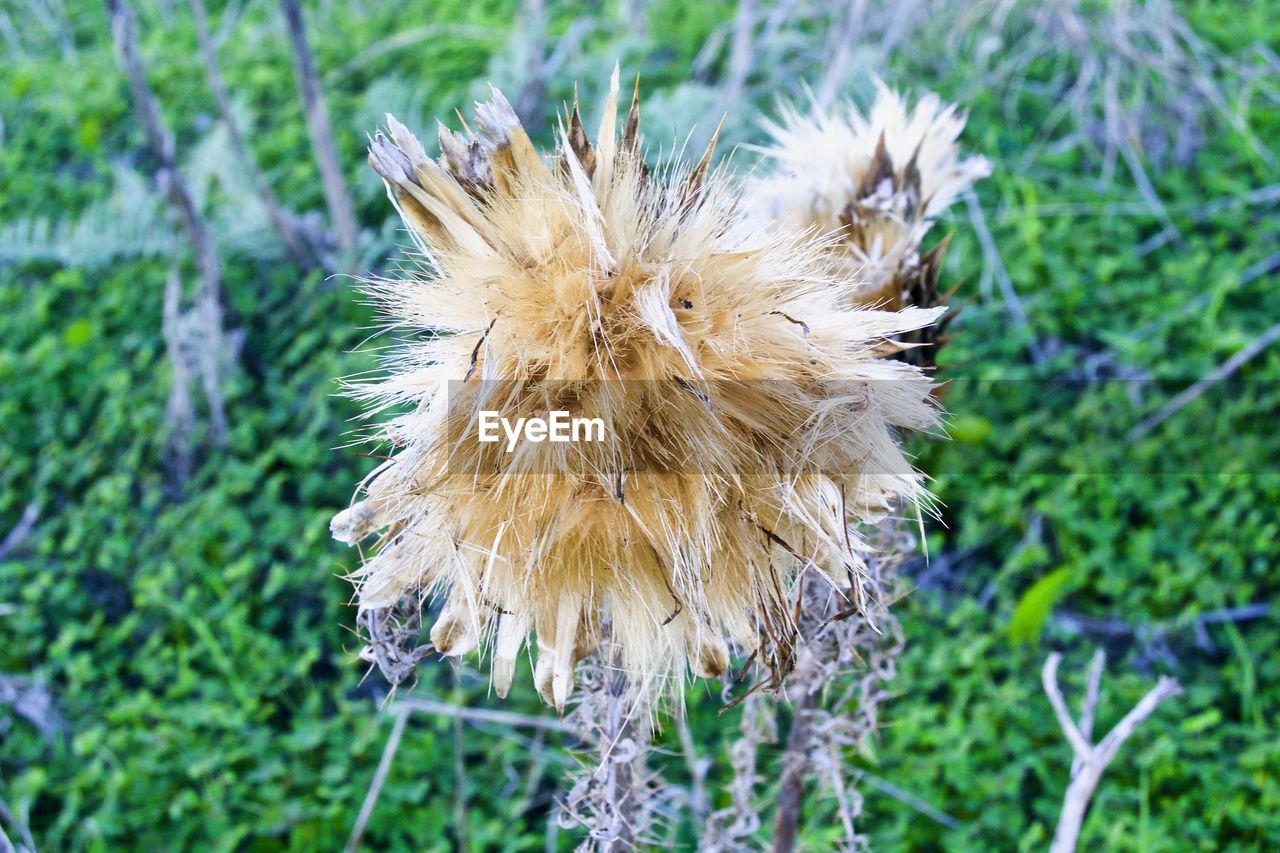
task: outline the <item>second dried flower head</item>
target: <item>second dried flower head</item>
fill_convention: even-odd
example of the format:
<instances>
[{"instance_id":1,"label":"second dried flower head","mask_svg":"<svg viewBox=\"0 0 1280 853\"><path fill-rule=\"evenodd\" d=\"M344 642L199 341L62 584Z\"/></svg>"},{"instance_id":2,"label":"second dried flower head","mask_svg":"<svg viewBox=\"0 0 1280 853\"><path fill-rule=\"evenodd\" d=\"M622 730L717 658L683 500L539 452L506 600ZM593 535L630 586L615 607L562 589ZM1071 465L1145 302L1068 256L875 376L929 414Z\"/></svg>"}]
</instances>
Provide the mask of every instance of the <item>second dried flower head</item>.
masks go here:
<instances>
[{"instance_id":1,"label":"second dried flower head","mask_svg":"<svg viewBox=\"0 0 1280 853\"><path fill-rule=\"evenodd\" d=\"M841 273L862 281L852 295L858 304L896 310L905 306L931 307L946 302L937 285L947 241L943 240L927 253L921 248L926 235L938 217L978 180L990 174L991 164L981 156L962 158L957 141L966 121L956 108L928 92L912 106L900 95L877 80L877 97L866 114L850 103L830 110L815 107L806 113L784 105L780 122L765 125L772 141L764 149L770 170L755 184L753 201L757 215L783 226L837 236L830 252ZM906 342L926 345L904 353L905 359L931 368L936 358L939 328L926 328L905 337Z\"/></svg>"}]
</instances>

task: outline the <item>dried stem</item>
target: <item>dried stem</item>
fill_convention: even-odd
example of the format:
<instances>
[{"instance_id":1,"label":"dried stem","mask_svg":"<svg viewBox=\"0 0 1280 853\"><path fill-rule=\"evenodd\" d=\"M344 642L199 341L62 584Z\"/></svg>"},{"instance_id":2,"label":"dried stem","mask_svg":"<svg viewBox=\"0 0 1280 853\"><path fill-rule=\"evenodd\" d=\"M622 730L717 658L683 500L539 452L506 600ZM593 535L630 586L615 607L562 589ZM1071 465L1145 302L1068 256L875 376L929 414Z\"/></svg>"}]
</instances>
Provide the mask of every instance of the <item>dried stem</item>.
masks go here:
<instances>
[{"instance_id":1,"label":"dried stem","mask_svg":"<svg viewBox=\"0 0 1280 853\"><path fill-rule=\"evenodd\" d=\"M526 51L524 75L525 82L515 99L514 107L522 122L529 126L533 126L546 95L548 76L546 50L547 18L544 0L524 0L518 30Z\"/></svg>"},{"instance_id":2,"label":"dried stem","mask_svg":"<svg viewBox=\"0 0 1280 853\"><path fill-rule=\"evenodd\" d=\"M777 799L773 848L776 853L789 853L794 850L799 824L805 780L809 767L808 751L810 739L809 712L817 706L820 693L816 692L805 692L794 706L791 728L782 760L783 768Z\"/></svg>"},{"instance_id":3,"label":"dried stem","mask_svg":"<svg viewBox=\"0 0 1280 853\"><path fill-rule=\"evenodd\" d=\"M36 853L37 849L35 842L25 821L19 819L12 811L4 800L0 797L0 853ZM5 822L13 827L17 832L21 842L21 846L15 846L4 829Z\"/></svg>"},{"instance_id":4,"label":"dried stem","mask_svg":"<svg viewBox=\"0 0 1280 853\"><path fill-rule=\"evenodd\" d=\"M194 310L183 318L177 306L181 288L173 293L166 291L166 324L171 331L170 354L179 358L174 362L175 386L185 395L187 361L192 361L199 373L208 406L213 439L220 443L226 439L228 432L224 401L219 389L219 364L227 348L224 334L221 286L221 263L211 231L197 207L193 195L177 166L174 137L166 125L157 97L151 87L139 53L133 13L124 0L107 0L107 10L119 65L127 77L135 111L145 133L150 152L159 164L157 178L187 233L201 279ZM175 482L178 492L190 471L190 423L169 423L180 450ZM179 412L184 418L190 411L189 399ZM170 414L176 413L180 408L171 397ZM171 276L169 287L176 286Z\"/></svg>"},{"instance_id":5,"label":"dried stem","mask_svg":"<svg viewBox=\"0 0 1280 853\"><path fill-rule=\"evenodd\" d=\"M0 543L0 560L5 559L23 543L34 527L40 513L39 502L32 500L24 509L17 523Z\"/></svg>"},{"instance_id":6,"label":"dried stem","mask_svg":"<svg viewBox=\"0 0 1280 853\"><path fill-rule=\"evenodd\" d=\"M966 190L964 197L970 219L981 245L986 267L995 278L1006 308L1014 322L1029 336L1027 348L1034 362L1041 363L1047 359L1047 354L1031 329L1029 318L1024 308L990 231L976 194L971 190Z\"/></svg>"},{"instance_id":7,"label":"dried stem","mask_svg":"<svg viewBox=\"0 0 1280 853\"><path fill-rule=\"evenodd\" d=\"M760 780L758 769L761 744L777 742L776 719L765 695L758 693L746 698L742 703L741 734L728 749L733 773L728 787L729 805L711 815L706 824L700 843L702 848L716 853L757 849L745 843L759 831L761 822L755 803L755 789Z\"/></svg>"},{"instance_id":8,"label":"dried stem","mask_svg":"<svg viewBox=\"0 0 1280 853\"><path fill-rule=\"evenodd\" d=\"M1162 676L1157 683L1121 721L1096 745L1089 743L1097 703L1104 658L1100 650L1091 663L1079 726L1071 717L1057 681L1057 670L1061 660L1060 653L1051 654L1045 663L1042 674L1043 687L1065 736L1072 747L1074 756L1070 779L1051 849L1052 853L1070 853L1075 850L1087 807L1105 769L1115 757L1120 747L1136 729L1165 699L1179 694L1181 690L1177 680Z\"/></svg>"},{"instance_id":9,"label":"dried stem","mask_svg":"<svg viewBox=\"0 0 1280 853\"><path fill-rule=\"evenodd\" d=\"M158 176L180 218L192 244L204 289L217 293L220 288L221 264L212 236L197 208L192 193L177 168L174 137L166 125L157 99L150 85L139 53L132 11L123 0L107 0L107 7L119 64L127 76L135 111L146 135L148 147L160 166Z\"/></svg>"},{"instance_id":10,"label":"dried stem","mask_svg":"<svg viewBox=\"0 0 1280 853\"><path fill-rule=\"evenodd\" d=\"M535 716L506 711L468 707L427 699L409 698L396 701L396 708L447 717L474 723L489 723L517 728L530 728L556 732L567 731L566 724L557 718Z\"/></svg>"},{"instance_id":11,"label":"dried stem","mask_svg":"<svg viewBox=\"0 0 1280 853\"><path fill-rule=\"evenodd\" d=\"M682 749L688 768L691 782L690 807L693 818L699 825L706 819L709 808L709 801L706 790L706 778L712 763L711 759L700 757L686 715L680 714L676 722Z\"/></svg>"},{"instance_id":12,"label":"dried stem","mask_svg":"<svg viewBox=\"0 0 1280 853\"><path fill-rule=\"evenodd\" d=\"M345 848L348 853L353 853L358 847L386 779L403 736L410 710L402 706L396 713L393 729L384 748L382 756L364 800L359 814Z\"/></svg>"},{"instance_id":13,"label":"dried stem","mask_svg":"<svg viewBox=\"0 0 1280 853\"><path fill-rule=\"evenodd\" d=\"M920 798L886 780L865 771L859 771L857 778L884 794L900 802L924 816L947 828L955 828L960 826L960 821L951 815L938 809Z\"/></svg>"},{"instance_id":14,"label":"dried stem","mask_svg":"<svg viewBox=\"0 0 1280 853\"><path fill-rule=\"evenodd\" d=\"M454 716L452 730L454 769L454 817L453 821L456 847L460 850L467 850L467 777L465 765L465 757L463 720L461 716ZM455 666L454 675L458 685L455 689L455 701L459 702L463 701L459 672Z\"/></svg>"},{"instance_id":15,"label":"dried stem","mask_svg":"<svg viewBox=\"0 0 1280 853\"><path fill-rule=\"evenodd\" d=\"M644 764L649 748L649 714L643 696L630 685L625 674L614 666L612 645L606 641L592 658L578 668L582 684L579 704L567 719L569 727L587 742L595 746L597 753L595 766L575 783L562 805L559 818L566 827L576 825L589 828L589 835L580 850L605 851L629 850L645 844L659 794Z\"/></svg>"},{"instance_id":16,"label":"dried stem","mask_svg":"<svg viewBox=\"0 0 1280 853\"><path fill-rule=\"evenodd\" d=\"M844 19L835 37L834 54L828 62L816 99L817 106L827 110L835 100L844 79L851 55L855 47L859 30L866 16L866 0L855 0L848 5Z\"/></svg>"},{"instance_id":17,"label":"dried stem","mask_svg":"<svg viewBox=\"0 0 1280 853\"><path fill-rule=\"evenodd\" d=\"M755 58L753 47L753 37L756 24L756 0L740 0L733 24L733 38L729 60L729 69L723 97L723 101L726 109L742 96Z\"/></svg>"},{"instance_id":18,"label":"dried stem","mask_svg":"<svg viewBox=\"0 0 1280 853\"><path fill-rule=\"evenodd\" d=\"M208 16L202 0L189 0L195 22L197 39L209 86L214 95L217 107L237 157L248 173L251 183L264 206L272 223L294 260L304 266L314 265L314 259L294 220L279 201L251 150L247 145L233 111L229 93L222 76L209 26Z\"/></svg>"},{"instance_id":19,"label":"dried stem","mask_svg":"<svg viewBox=\"0 0 1280 853\"><path fill-rule=\"evenodd\" d=\"M1132 443L1144 437L1169 418L1198 398L1214 384L1228 378L1280 338L1280 323L1276 323L1252 340L1241 350L1170 400L1156 412L1145 419L1132 429L1126 437L1127 443Z\"/></svg>"},{"instance_id":20,"label":"dried stem","mask_svg":"<svg viewBox=\"0 0 1280 853\"><path fill-rule=\"evenodd\" d=\"M195 424L194 406L190 390L192 378L184 346L181 278L175 264L168 274L163 299L162 330L171 371L169 392L166 404L166 423L169 431L168 446L170 456L168 489L171 497L177 497L192 471L193 459L191 435Z\"/></svg>"},{"instance_id":21,"label":"dried stem","mask_svg":"<svg viewBox=\"0 0 1280 853\"><path fill-rule=\"evenodd\" d=\"M320 172L331 224L335 233L339 250L346 255L353 251L357 241L357 225L354 209L340 162L324 97L319 82L306 36L302 10L299 0L281 0L285 20L291 43L298 86L303 103L306 121L318 167Z\"/></svg>"}]
</instances>

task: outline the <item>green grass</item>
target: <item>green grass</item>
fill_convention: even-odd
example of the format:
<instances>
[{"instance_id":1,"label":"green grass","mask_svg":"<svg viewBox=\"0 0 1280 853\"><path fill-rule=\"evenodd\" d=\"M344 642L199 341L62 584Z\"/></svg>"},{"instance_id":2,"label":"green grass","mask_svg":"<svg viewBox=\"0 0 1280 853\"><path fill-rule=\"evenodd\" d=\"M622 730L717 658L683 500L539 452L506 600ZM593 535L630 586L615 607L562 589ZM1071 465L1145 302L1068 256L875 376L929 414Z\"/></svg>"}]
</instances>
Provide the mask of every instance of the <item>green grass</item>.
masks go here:
<instances>
[{"instance_id":1,"label":"green grass","mask_svg":"<svg viewBox=\"0 0 1280 853\"><path fill-rule=\"evenodd\" d=\"M42 510L32 536L0 566L1 672L36 676L51 689L66 729L52 744L5 708L0 720L0 793L45 849L336 847L349 832L391 726L375 709L385 687L376 673L363 682L345 573L356 557L328 539L327 521L371 463L342 445L355 412L333 379L372 367L360 345L372 320L344 278L325 280L226 246L226 287L245 340L226 390L232 436L223 450L203 445L184 501L166 498L164 410L169 375L160 327L167 258L126 256L96 267L37 261L0 267L0 537L34 500ZM1100 184L1090 156L1051 152L1014 171L1054 100L1031 85L1012 111L996 91L972 95L966 143L998 164L979 197L1032 323L1024 330L981 287L982 255L961 206L947 269L964 310L945 358L956 440L915 445L946 508L928 536L936 571L898 607L909 642L875 743L848 759L957 818L950 830L869 787L861 828L877 848L1042 849L1051 835L1071 758L1039 688L1039 667L1050 648L1065 650L1069 699L1096 641L1065 632L1056 611L1149 624L1276 597L1280 485L1273 434L1280 403L1280 346L1271 349L1146 437L1126 447L1127 431L1179 389L1233 354L1280 316L1275 274L1241 282L1241 272L1272 254L1280 236L1278 205L1235 203L1197 222L1196 207L1275 183L1275 174L1237 134L1214 130L1191 163L1153 177L1184 238L1139 258L1134 247L1160 230L1125 183ZM1157 711L1105 775L1081 838L1085 849L1265 849L1280 841L1280 630L1274 618L1208 627L1209 647L1185 629L1170 633L1163 656L1132 639L1113 639L1098 727L1106 729L1164 672L1178 675L1187 694ZM98 5L67 3L77 9L74 60L50 48L0 62L0 226L35 216L67 221L111 194L113 167L151 170ZM444 1L421 13L404 4L311 8L313 44L364 226L377 235L390 214L382 191L363 170L364 91L387 76L401 80L426 118L466 105L509 42L514 3ZM251 120L251 142L281 197L299 211L323 207L274 3L252 3L219 50L228 84ZM542 849L548 810L567 761L555 747L534 773L523 734L468 728L465 843L475 848ZM456 839L453 723L420 715L409 727L366 838L379 848L451 850ZM648 41L613 23L590 34L580 59L585 104L620 56L657 97L678 86L709 32L731 18L734 4L663 2L651 9ZM143 6L144 53L182 151L202 139L214 114L184 5ZM1243 55L1255 41L1280 51L1274 1L1237 14L1213 3L1180 4L1190 23L1219 50ZM695 740L717 763L710 782L719 785L737 720L706 695L691 710ZM491 37L432 37L340 72L365 47L404 29L440 22L490 29ZM1050 386L1096 353L1152 378L1136 408L1124 382ZM486 682L430 662L416 691L488 703ZM832 805L815 795L806 805L805 843L818 850L839 837ZM1280 139L1280 108L1260 97L1248 118L1260 140ZM751 92L760 106L799 85L759 71ZM654 145L704 116L648 116ZM975 72L962 66L925 81L945 94L964 90ZM542 714L527 672L507 707ZM1023 597L1047 576L1065 578L1057 596ZM1025 357L1031 335L1055 354L1038 366ZM572 91L564 75L552 83L551 105ZM574 15L557 5L551 17L560 32ZM680 783L684 762L670 760L667 777Z\"/></svg>"}]
</instances>

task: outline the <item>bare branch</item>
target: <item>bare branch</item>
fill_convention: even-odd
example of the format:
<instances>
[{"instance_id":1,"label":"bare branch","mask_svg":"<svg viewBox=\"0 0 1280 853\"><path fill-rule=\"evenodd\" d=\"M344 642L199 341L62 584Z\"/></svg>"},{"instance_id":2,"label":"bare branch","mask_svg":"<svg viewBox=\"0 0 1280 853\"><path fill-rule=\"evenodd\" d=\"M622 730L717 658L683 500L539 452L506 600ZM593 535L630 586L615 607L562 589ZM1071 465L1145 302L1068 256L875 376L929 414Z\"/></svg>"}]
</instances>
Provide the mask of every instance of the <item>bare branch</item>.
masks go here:
<instances>
[{"instance_id":1,"label":"bare branch","mask_svg":"<svg viewBox=\"0 0 1280 853\"><path fill-rule=\"evenodd\" d=\"M1141 196L1151 210L1152 214L1163 226L1163 234L1168 235L1167 239L1176 242L1182 242L1181 234L1172 220L1162 200L1155 189L1130 138L1126 135L1121 137L1119 149L1124 158ZM1108 109L1120 110L1120 106L1116 105ZM1112 93L1108 90L1108 98L1112 97Z\"/></svg>"},{"instance_id":2,"label":"bare branch","mask_svg":"<svg viewBox=\"0 0 1280 853\"><path fill-rule=\"evenodd\" d=\"M1125 438L1128 443L1132 443L1144 437L1169 418L1198 398L1215 383L1228 378L1280 338L1280 323L1276 323L1252 340L1237 353L1170 400L1156 412L1149 416L1132 429Z\"/></svg>"},{"instance_id":3,"label":"bare branch","mask_svg":"<svg viewBox=\"0 0 1280 853\"><path fill-rule=\"evenodd\" d=\"M150 85L139 53L132 12L124 0L106 0L119 65L128 78L135 111L144 130L150 151L160 165L158 176L181 220L192 244L205 289L217 294L220 288L220 261L210 232L197 208L192 194L177 167L174 138L166 125L157 99Z\"/></svg>"},{"instance_id":4,"label":"bare branch","mask_svg":"<svg viewBox=\"0 0 1280 853\"><path fill-rule=\"evenodd\" d=\"M1097 652L1090 666L1080 727L1071 719L1057 681L1057 670L1061 660L1060 653L1051 654L1045 663L1042 674L1043 685L1064 734L1071 745L1074 754L1071 776L1050 853L1070 853L1075 850L1087 807L1104 771L1125 741L1162 701L1181 692L1177 680L1162 676L1157 683L1121 721L1095 747L1087 741L1087 732L1091 730L1097 702L1103 662L1102 652Z\"/></svg>"},{"instance_id":5,"label":"bare branch","mask_svg":"<svg viewBox=\"0 0 1280 853\"><path fill-rule=\"evenodd\" d=\"M1174 619L1134 625L1117 618L1102 618L1092 617L1064 610L1055 613L1053 622L1064 630L1073 633L1106 638L1135 638L1142 642L1149 642L1152 638L1161 639L1172 633L1189 628L1198 633L1207 625L1250 620L1267 617L1271 612L1271 604L1264 602L1258 602L1244 605L1196 613Z\"/></svg>"},{"instance_id":6,"label":"bare branch","mask_svg":"<svg viewBox=\"0 0 1280 853\"><path fill-rule=\"evenodd\" d=\"M396 701L397 708L440 716L456 718L475 723L489 723L520 728L532 728L558 732L567 730L565 724L557 718L528 715L491 709L466 707L427 699L407 698Z\"/></svg>"},{"instance_id":7,"label":"bare branch","mask_svg":"<svg viewBox=\"0 0 1280 853\"><path fill-rule=\"evenodd\" d=\"M19 547L31 532L39 516L40 508L38 503L34 500L26 506L17 523L0 543L0 560L4 560Z\"/></svg>"},{"instance_id":8,"label":"bare branch","mask_svg":"<svg viewBox=\"0 0 1280 853\"><path fill-rule=\"evenodd\" d=\"M1155 709L1165 699L1178 695L1182 692L1179 683L1174 679L1163 675L1157 683L1143 698L1103 739L1097 746L1098 760L1102 766L1109 764L1114 758L1120 747L1132 734L1136 729Z\"/></svg>"},{"instance_id":9,"label":"bare branch","mask_svg":"<svg viewBox=\"0 0 1280 853\"><path fill-rule=\"evenodd\" d=\"M355 852L366 829L396 754L409 718L415 711L454 719L454 757L455 775L459 782L455 807L455 817L465 814L465 802L461 788L461 780L465 780L465 769L462 758L462 737L461 724L466 723L489 723L512 727L533 728L559 732L567 730L563 722L558 719L532 716L509 712L469 707L429 699L412 698L395 701L393 708L395 722L353 828L345 849Z\"/></svg>"},{"instance_id":10,"label":"bare branch","mask_svg":"<svg viewBox=\"0 0 1280 853\"><path fill-rule=\"evenodd\" d=\"M723 97L723 104L726 109L742 96L755 58L753 47L753 38L756 22L755 0L740 0L733 24L733 37L729 60L729 70Z\"/></svg>"},{"instance_id":11,"label":"bare branch","mask_svg":"<svg viewBox=\"0 0 1280 853\"><path fill-rule=\"evenodd\" d=\"M768 704L763 693L757 693L747 697L741 704L742 715L739 727L740 735L728 748L730 764L732 772L727 788L729 801L726 807L712 813L704 826L699 842L701 848L718 853L755 849L746 841L753 838L760 828L761 821L755 800L756 786L762 780L758 769L762 745L777 743L775 709Z\"/></svg>"},{"instance_id":12,"label":"bare branch","mask_svg":"<svg viewBox=\"0 0 1280 853\"><path fill-rule=\"evenodd\" d=\"M844 80L850 58L862 23L866 17L866 0L855 0L848 5L844 21L836 36L835 53L828 62L817 97L817 104L824 110L829 108L834 101Z\"/></svg>"},{"instance_id":13,"label":"bare branch","mask_svg":"<svg viewBox=\"0 0 1280 853\"><path fill-rule=\"evenodd\" d=\"M572 731L594 747L594 755L585 764L561 804L558 819L562 827L580 826L588 829L588 836L579 849L607 853L657 845L649 835L660 800L661 784L645 766L651 746L651 731L645 721L648 711L644 695L633 688L615 661L616 646L607 640L579 668L579 704L565 720Z\"/></svg>"},{"instance_id":14,"label":"bare branch","mask_svg":"<svg viewBox=\"0 0 1280 853\"><path fill-rule=\"evenodd\" d=\"M376 804L403 736L410 710L402 707L397 713L392 731L384 748L383 753L345 848L348 853L353 853L358 849L360 841Z\"/></svg>"},{"instance_id":15,"label":"bare branch","mask_svg":"<svg viewBox=\"0 0 1280 853\"><path fill-rule=\"evenodd\" d=\"M522 11L516 31L516 38L522 42L524 57L524 84L514 100L514 107L522 122L527 126L534 126L537 113L545 99L548 79L546 50L547 18L544 0L522 0Z\"/></svg>"},{"instance_id":16,"label":"bare branch","mask_svg":"<svg viewBox=\"0 0 1280 853\"><path fill-rule=\"evenodd\" d=\"M618 4L618 17L633 37L640 39L648 36L648 19L646 13L647 0L621 0Z\"/></svg>"},{"instance_id":17,"label":"bare branch","mask_svg":"<svg viewBox=\"0 0 1280 853\"><path fill-rule=\"evenodd\" d=\"M1091 661L1086 680L1086 689L1082 703L1079 729L1086 742L1091 739L1100 689L1100 684L1102 672L1105 666L1105 652L1100 647L1095 653ZM1070 776L1073 780L1078 775L1083 765L1082 759L1077 754L1073 759Z\"/></svg>"},{"instance_id":18,"label":"bare branch","mask_svg":"<svg viewBox=\"0 0 1280 853\"><path fill-rule=\"evenodd\" d=\"M465 766L463 721L461 717L454 717L453 722L454 794L454 825L455 841L458 849L467 849L467 814L466 785L467 779Z\"/></svg>"},{"instance_id":19,"label":"bare branch","mask_svg":"<svg viewBox=\"0 0 1280 853\"><path fill-rule=\"evenodd\" d=\"M1092 752L1092 748L1079 729L1070 714L1057 682L1057 673L1062 657L1060 653L1053 653L1047 659L1042 672L1042 681L1044 690L1049 699L1062 730L1077 756L1089 756Z\"/></svg>"},{"instance_id":20,"label":"bare branch","mask_svg":"<svg viewBox=\"0 0 1280 853\"><path fill-rule=\"evenodd\" d=\"M263 204L273 225L293 258L302 266L312 266L314 259L299 231L273 191L255 156L247 145L233 111L229 93L222 76L210 30L207 13L202 0L189 0L196 27L197 40L205 68L208 84L214 95L218 110L238 159L249 174L250 181Z\"/></svg>"},{"instance_id":21,"label":"bare branch","mask_svg":"<svg viewBox=\"0 0 1280 853\"><path fill-rule=\"evenodd\" d=\"M997 248L976 195L972 190L965 190L964 197L971 222L979 239L986 265L997 282L1006 308L1014 322L1024 330L1029 336L1027 347L1034 362L1040 363L1046 360L1047 356L1042 346L1031 330L1029 319L1014 286L1010 276Z\"/></svg>"},{"instance_id":22,"label":"bare branch","mask_svg":"<svg viewBox=\"0 0 1280 853\"><path fill-rule=\"evenodd\" d=\"M331 223L341 252L347 255L354 250L357 240L357 225L354 209L337 151L326 103L319 82L306 36L302 10L298 0L281 0L293 53L296 77L315 156L320 173Z\"/></svg>"},{"instance_id":23,"label":"bare branch","mask_svg":"<svg viewBox=\"0 0 1280 853\"><path fill-rule=\"evenodd\" d=\"M1101 675L1105 666L1105 651L1101 648L1096 651L1090 664L1086 681L1086 691L1082 703L1082 710L1080 720L1080 727L1081 733L1086 740L1092 737L1092 732L1100 690Z\"/></svg>"},{"instance_id":24,"label":"bare branch","mask_svg":"<svg viewBox=\"0 0 1280 853\"><path fill-rule=\"evenodd\" d=\"M689 770L691 785L690 807L695 821L700 825L706 818L710 805L706 790L706 778L712 763L711 759L699 757L686 714L678 714L676 724L684 756Z\"/></svg>"},{"instance_id":25,"label":"bare branch","mask_svg":"<svg viewBox=\"0 0 1280 853\"><path fill-rule=\"evenodd\" d=\"M107 0L107 9L118 62L128 80L135 112L143 128L151 154L159 163L157 178L188 235L201 280L194 311L184 318L183 339L190 330L192 346L209 409L211 430L214 440L220 443L226 439L228 431L224 402L219 389L219 365L227 349L223 327L221 283L221 263L212 234L196 205L194 197L177 166L174 137L167 126L157 98L149 83L139 52L132 11L124 0ZM177 479L179 487L189 473L190 448L184 435L177 433L183 443ZM165 309L169 318L180 317L176 302ZM170 342L170 356L183 348ZM175 362L175 372L183 369ZM173 297L166 291L166 301Z\"/></svg>"},{"instance_id":26,"label":"bare branch","mask_svg":"<svg viewBox=\"0 0 1280 853\"><path fill-rule=\"evenodd\" d=\"M171 497L178 497L192 470L192 434L195 424L195 416L190 387L192 378L184 345L181 280L176 264L170 270L166 282L163 301L162 330L171 371L169 392L166 403L167 444L171 457L168 461L168 487Z\"/></svg>"},{"instance_id":27,"label":"bare branch","mask_svg":"<svg viewBox=\"0 0 1280 853\"><path fill-rule=\"evenodd\" d=\"M795 847L804 790L804 782L809 766L807 751L810 739L808 713L817 706L820 692L812 691L803 694L794 706L791 727L782 761L782 770L777 797L773 846L774 853L790 853Z\"/></svg>"},{"instance_id":28,"label":"bare branch","mask_svg":"<svg viewBox=\"0 0 1280 853\"><path fill-rule=\"evenodd\" d=\"M1266 617L1271 611L1271 606L1266 603L1255 603L1236 607L1226 608L1204 612L1196 615L1191 621L1198 627L1208 624L1216 624L1243 621Z\"/></svg>"},{"instance_id":29,"label":"bare branch","mask_svg":"<svg viewBox=\"0 0 1280 853\"><path fill-rule=\"evenodd\" d=\"M940 810L916 796L885 779L865 771L859 770L858 778L865 781L874 788L943 826L954 828L960 826L960 821L951 815Z\"/></svg>"}]
</instances>

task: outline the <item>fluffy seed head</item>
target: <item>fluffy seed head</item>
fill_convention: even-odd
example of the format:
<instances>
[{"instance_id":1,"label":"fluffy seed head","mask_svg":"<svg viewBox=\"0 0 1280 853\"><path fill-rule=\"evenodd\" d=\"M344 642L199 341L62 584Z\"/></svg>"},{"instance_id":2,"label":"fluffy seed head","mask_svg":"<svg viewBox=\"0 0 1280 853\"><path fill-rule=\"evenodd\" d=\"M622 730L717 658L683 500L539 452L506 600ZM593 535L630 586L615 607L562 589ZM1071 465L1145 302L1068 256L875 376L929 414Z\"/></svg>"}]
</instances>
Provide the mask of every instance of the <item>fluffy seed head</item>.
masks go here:
<instances>
[{"instance_id":1,"label":"fluffy seed head","mask_svg":"<svg viewBox=\"0 0 1280 853\"><path fill-rule=\"evenodd\" d=\"M756 202L764 216L821 234L839 233L835 256L847 274L860 277L863 283L855 295L859 303L893 309L908 305L937 305L936 281L942 248L922 258L919 247L932 222L977 180L990 174L990 164L984 157L961 158L957 143L965 118L932 94L926 94L910 109L903 98L877 80L877 98L867 116L849 103L830 112L816 107L806 115L791 106L783 106L781 122L766 124L773 142L763 150L776 168L757 185Z\"/></svg>"},{"instance_id":2,"label":"fluffy seed head","mask_svg":"<svg viewBox=\"0 0 1280 853\"><path fill-rule=\"evenodd\" d=\"M749 651L794 635L787 594L799 570L811 565L846 584L862 575L856 527L922 495L921 480L897 446L897 430L927 428L935 422L929 382L914 366L876 357L893 337L931 324L942 310L877 311L854 306L861 281L831 268L827 246L808 235L747 218L734 188L711 165L711 150L696 165L650 174L642 159L637 98L619 127L617 72L593 144L575 107L564 118L557 151L541 157L501 93L476 108L474 130L441 131L438 161L393 117L370 147L370 159L418 244L421 262L399 279L369 281L367 290L405 340L385 361L385 377L353 388L377 413L393 409L375 437L395 451L361 486L367 498L334 518L334 535L351 544L379 531L373 554L353 576L362 608L385 607L413 594L444 599L430 638L439 652L458 656L477 648L491 657L495 690L505 696L523 647L536 648L535 687L559 709L571 694L574 666L609 630L624 669L638 687L660 693L680 689L682 669L710 678L726 671L732 642ZM510 419L562 410L602 418L607 439L596 444L523 443L513 451L478 440L477 419L483 409Z\"/></svg>"}]
</instances>

